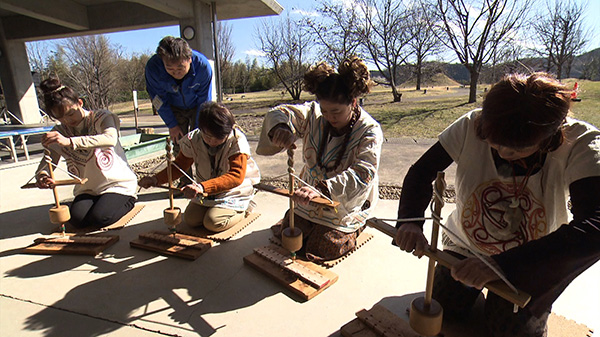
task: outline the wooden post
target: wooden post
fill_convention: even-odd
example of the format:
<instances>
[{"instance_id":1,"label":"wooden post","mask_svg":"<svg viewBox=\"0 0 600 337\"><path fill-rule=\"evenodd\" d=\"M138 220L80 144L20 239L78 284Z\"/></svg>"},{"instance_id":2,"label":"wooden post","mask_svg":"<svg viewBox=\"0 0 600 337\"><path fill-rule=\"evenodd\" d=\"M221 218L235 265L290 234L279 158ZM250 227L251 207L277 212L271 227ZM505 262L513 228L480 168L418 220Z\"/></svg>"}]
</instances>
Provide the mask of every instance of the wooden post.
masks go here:
<instances>
[{"instance_id":1,"label":"wooden post","mask_svg":"<svg viewBox=\"0 0 600 337\"><path fill-rule=\"evenodd\" d=\"M432 233L429 250L433 253L437 252L437 246L439 231L439 224L441 217L441 211L444 205L443 196L445 191L444 172L438 172L435 182L434 207L432 217L434 218L433 221ZM428 271L426 284L425 301L426 307L431 305L434 275L436 260L431 258L430 257L428 265Z\"/></svg>"}]
</instances>

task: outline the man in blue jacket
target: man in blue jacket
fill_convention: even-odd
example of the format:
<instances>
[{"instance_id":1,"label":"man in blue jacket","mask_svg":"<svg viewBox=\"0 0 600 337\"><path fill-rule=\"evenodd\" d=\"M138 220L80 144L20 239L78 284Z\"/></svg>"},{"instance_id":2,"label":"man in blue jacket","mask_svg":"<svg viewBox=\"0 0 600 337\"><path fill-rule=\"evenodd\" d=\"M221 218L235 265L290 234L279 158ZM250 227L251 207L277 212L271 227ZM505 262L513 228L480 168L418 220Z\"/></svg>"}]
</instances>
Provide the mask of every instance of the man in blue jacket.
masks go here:
<instances>
[{"instance_id":1,"label":"man in blue jacket","mask_svg":"<svg viewBox=\"0 0 600 337\"><path fill-rule=\"evenodd\" d=\"M145 75L146 79L146 87L154 107L169 129L170 138L175 142L175 152L179 152L177 143L180 138L197 127L199 107L203 103L211 100L211 90L212 70L207 59L203 54L191 49L186 41L181 38L167 36L161 40L154 56L150 58L146 65Z\"/></svg>"}]
</instances>

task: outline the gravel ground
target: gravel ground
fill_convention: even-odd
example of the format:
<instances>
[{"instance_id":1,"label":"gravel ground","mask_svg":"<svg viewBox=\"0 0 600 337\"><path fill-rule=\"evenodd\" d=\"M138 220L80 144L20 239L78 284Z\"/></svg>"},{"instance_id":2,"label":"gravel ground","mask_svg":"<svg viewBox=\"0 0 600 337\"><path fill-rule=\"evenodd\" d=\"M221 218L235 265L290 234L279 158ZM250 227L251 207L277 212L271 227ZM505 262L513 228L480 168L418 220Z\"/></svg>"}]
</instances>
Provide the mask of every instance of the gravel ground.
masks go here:
<instances>
[{"instance_id":1,"label":"gravel ground","mask_svg":"<svg viewBox=\"0 0 600 337\"><path fill-rule=\"evenodd\" d=\"M165 166L165 156L162 156L136 163L131 165L139 180L143 176L157 172ZM392 200L399 200L402 187L398 185L379 185L379 194L381 199ZM262 177L261 182L282 188L287 188L287 178L282 178ZM453 203L455 198L455 191L452 189L447 189L444 197L447 202ZM177 181L173 182L176 186Z\"/></svg>"}]
</instances>

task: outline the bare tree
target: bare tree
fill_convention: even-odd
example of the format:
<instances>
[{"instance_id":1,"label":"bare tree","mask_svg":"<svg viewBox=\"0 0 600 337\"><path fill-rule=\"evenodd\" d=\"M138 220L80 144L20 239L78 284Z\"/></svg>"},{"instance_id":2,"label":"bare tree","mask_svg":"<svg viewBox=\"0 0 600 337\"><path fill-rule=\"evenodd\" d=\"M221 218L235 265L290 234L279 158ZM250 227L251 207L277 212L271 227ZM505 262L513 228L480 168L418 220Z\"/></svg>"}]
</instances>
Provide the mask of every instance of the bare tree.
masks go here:
<instances>
[{"instance_id":1,"label":"bare tree","mask_svg":"<svg viewBox=\"0 0 600 337\"><path fill-rule=\"evenodd\" d=\"M555 70L558 79L562 78L563 74L568 77L570 73L573 60L576 55L582 51L583 47L588 43L589 31L583 27L583 19L584 9L588 7L586 3L577 3L573 1L554 0L554 5L548 2L547 6L549 13L539 16L533 24L533 28L537 37L543 48L541 49L536 49L539 54L547 59L546 70L549 71Z\"/></svg>"},{"instance_id":2,"label":"bare tree","mask_svg":"<svg viewBox=\"0 0 600 337\"><path fill-rule=\"evenodd\" d=\"M436 34L435 30L439 30L434 21L436 6L429 2L422 2L417 6L415 2L409 10L410 19L407 28L412 39L408 41L410 47L415 61L413 68L413 72L416 79L416 90L420 90L423 74L423 67L425 59L429 56L437 54L441 51L443 46L438 39L439 32Z\"/></svg>"},{"instance_id":3,"label":"bare tree","mask_svg":"<svg viewBox=\"0 0 600 337\"><path fill-rule=\"evenodd\" d=\"M317 20L311 17L305 18L304 23L316 39L316 44L321 47L320 55L325 55L324 60L335 66L339 65L345 58L359 54L359 48L361 44L361 37L358 33L358 27L361 21L357 7L342 2L330 0L320 0L317 7L317 11L322 17Z\"/></svg>"},{"instance_id":4,"label":"bare tree","mask_svg":"<svg viewBox=\"0 0 600 337\"><path fill-rule=\"evenodd\" d=\"M363 15L364 21L360 26L359 32L362 40L370 60L375 64L380 73L391 87L394 102L400 102L402 94L398 90L398 73L400 66L406 63L407 58L411 55L408 46L408 44L412 37L408 28L408 23L409 19L402 2L393 0L359 0L359 6Z\"/></svg>"},{"instance_id":5,"label":"bare tree","mask_svg":"<svg viewBox=\"0 0 600 337\"><path fill-rule=\"evenodd\" d=\"M68 76L70 69L66 56L64 48L61 45L57 44L54 51L51 51L47 61L48 76L54 76L60 79L63 84L74 87L74 84Z\"/></svg>"},{"instance_id":6,"label":"bare tree","mask_svg":"<svg viewBox=\"0 0 600 337\"><path fill-rule=\"evenodd\" d=\"M273 19L261 21L261 25L257 29L255 33L256 37L260 43L260 50L264 53L268 63L272 66L278 78L286 90L294 100L299 100L302 90L303 75L308 70L308 57L307 52L312 47L313 43L309 36L307 31L303 29L301 25L295 22L288 16L277 21Z\"/></svg>"},{"instance_id":7,"label":"bare tree","mask_svg":"<svg viewBox=\"0 0 600 337\"><path fill-rule=\"evenodd\" d=\"M235 53L235 48L231 37L232 31L232 26L224 22L219 21L217 24L217 36L219 47L219 62L221 69L221 87L226 88L231 87L233 66L233 57Z\"/></svg>"},{"instance_id":8,"label":"bare tree","mask_svg":"<svg viewBox=\"0 0 600 337\"><path fill-rule=\"evenodd\" d=\"M26 48L30 67L31 71L38 73L40 78L43 79L47 78L50 74L48 66L48 60L49 52L46 44L42 43L44 42L37 41L26 43Z\"/></svg>"},{"instance_id":9,"label":"bare tree","mask_svg":"<svg viewBox=\"0 0 600 337\"><path fill-rule=\"evenodd\" d=\"M68 75L74 83L76 91L86 98L86 102L89 109L107 108L114 100L118 92L116 83L118 78L116 71L117 61L120 57L117 47L111 46L108 38L102 35L92 35L88 36L74 37L66 39L63 45L66 57L71 64L70 71Z\"/></svg>"},{"instance_id":10,"label":"bare tree","mask_svg":"<svg viewBox=\"0 0 600 337\"><path fill-rule=\"evenodd\" d=\"M453 50L457 56L460 63L464 65L470 74L470 81L469 104L476 101L477 88L480 72L483 65L488 62L500 44L504 43L515 36L514 33L520 28L520 24L524 22L525 15L532 4L532 0L437 0L437 11L444 37L439 40Z\"/></svg>"},{"instance_id":11,"label":"bare tree","mask_svg":"<svg viewBox=\"0 0 600 337\"><path fill-rule=\"evenodd\" d=\"M133 54L129 59L123 58L118 58L117 69L118 79L120 83L120 87L130 95L133 90L140 91L145 90L145 66L147 62L152 55L150 54Z\"/></svg>"}]
</instances>

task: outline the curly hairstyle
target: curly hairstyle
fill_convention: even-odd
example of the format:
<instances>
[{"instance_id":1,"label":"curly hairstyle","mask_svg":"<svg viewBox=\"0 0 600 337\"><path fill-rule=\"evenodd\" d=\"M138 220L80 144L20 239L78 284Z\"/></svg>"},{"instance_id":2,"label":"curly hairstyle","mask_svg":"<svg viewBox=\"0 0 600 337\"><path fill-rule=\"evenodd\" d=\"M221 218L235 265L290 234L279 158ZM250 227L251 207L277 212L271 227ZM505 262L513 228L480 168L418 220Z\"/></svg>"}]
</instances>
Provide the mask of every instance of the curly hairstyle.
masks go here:
<instances>
[{"instance_id":1,"label":"curly hairstyle","mask_svg":"<svg viewBox=\"0 0 600 337\"><path fill-rule=\"evenodd\" d=\"M61 84L60 80L55 77L50 77L40 83L40 88L43 94L43 99L46 112L51 118L56 119L61 118L71 105L79 102L80 97L75 91L68 87Z\"/></svg>"},{"instance_id":2,"label":"curly hairstyle","mask_svg":"<svg viewBox=\"0 0 600 337\"><path fill-rule=\"evenodd\" d=\"M542 143L541 150L547 152L556 150L562 143L564 139L564 135L562 126L569 111L571 102L570 96L572 91L550 74L542 72L536 72L529 75L517 74L509 74L492 86L484 98L481 113L475 118L476 133L479 138L496 144L513 148L522 148Z\"/></svg>"},{"instance_id":3,"label":"curly hairstyle","mask_svg":"<svg viewBox=\"0 0 600 337\"><path fill-rule=\"evenodd\" d=\"M211 135L217 138L222 139L226 138L231 132L235 123L234 117L227 107L220 103L210 101L202 104L199 113L199 123L198 128L203 131L207 131Z\"/></svg>"},{"instance_id":4,"label":"curly hairstyle","mask_svg":"<svg viewBox=\"0 0 600 337\"><path fill-rule=\"evenodd\" d=\"M370 74L364 61L356 56L344 59L339 66L337 73L333 67L326 63L322 62L312 67L304 76L304 89L316 96L317 100L326 100L341 104L349 104L355 99L369 92L374 83L370 78Z\"/></svg>"},{"instance_id":5,"label":"curly hairstyle","mask_svg":"<svg viewBox=\"0 0 600 337\"><path fill-rule=\"evenodd\" d=\"M156 52L162 59L166 59L170 61L177 61L186 60L192 57L192 50L189 45L184 39L171 36L166 36L159 42L159 46L157 47Z\"/></svg>"}]
</instances>

